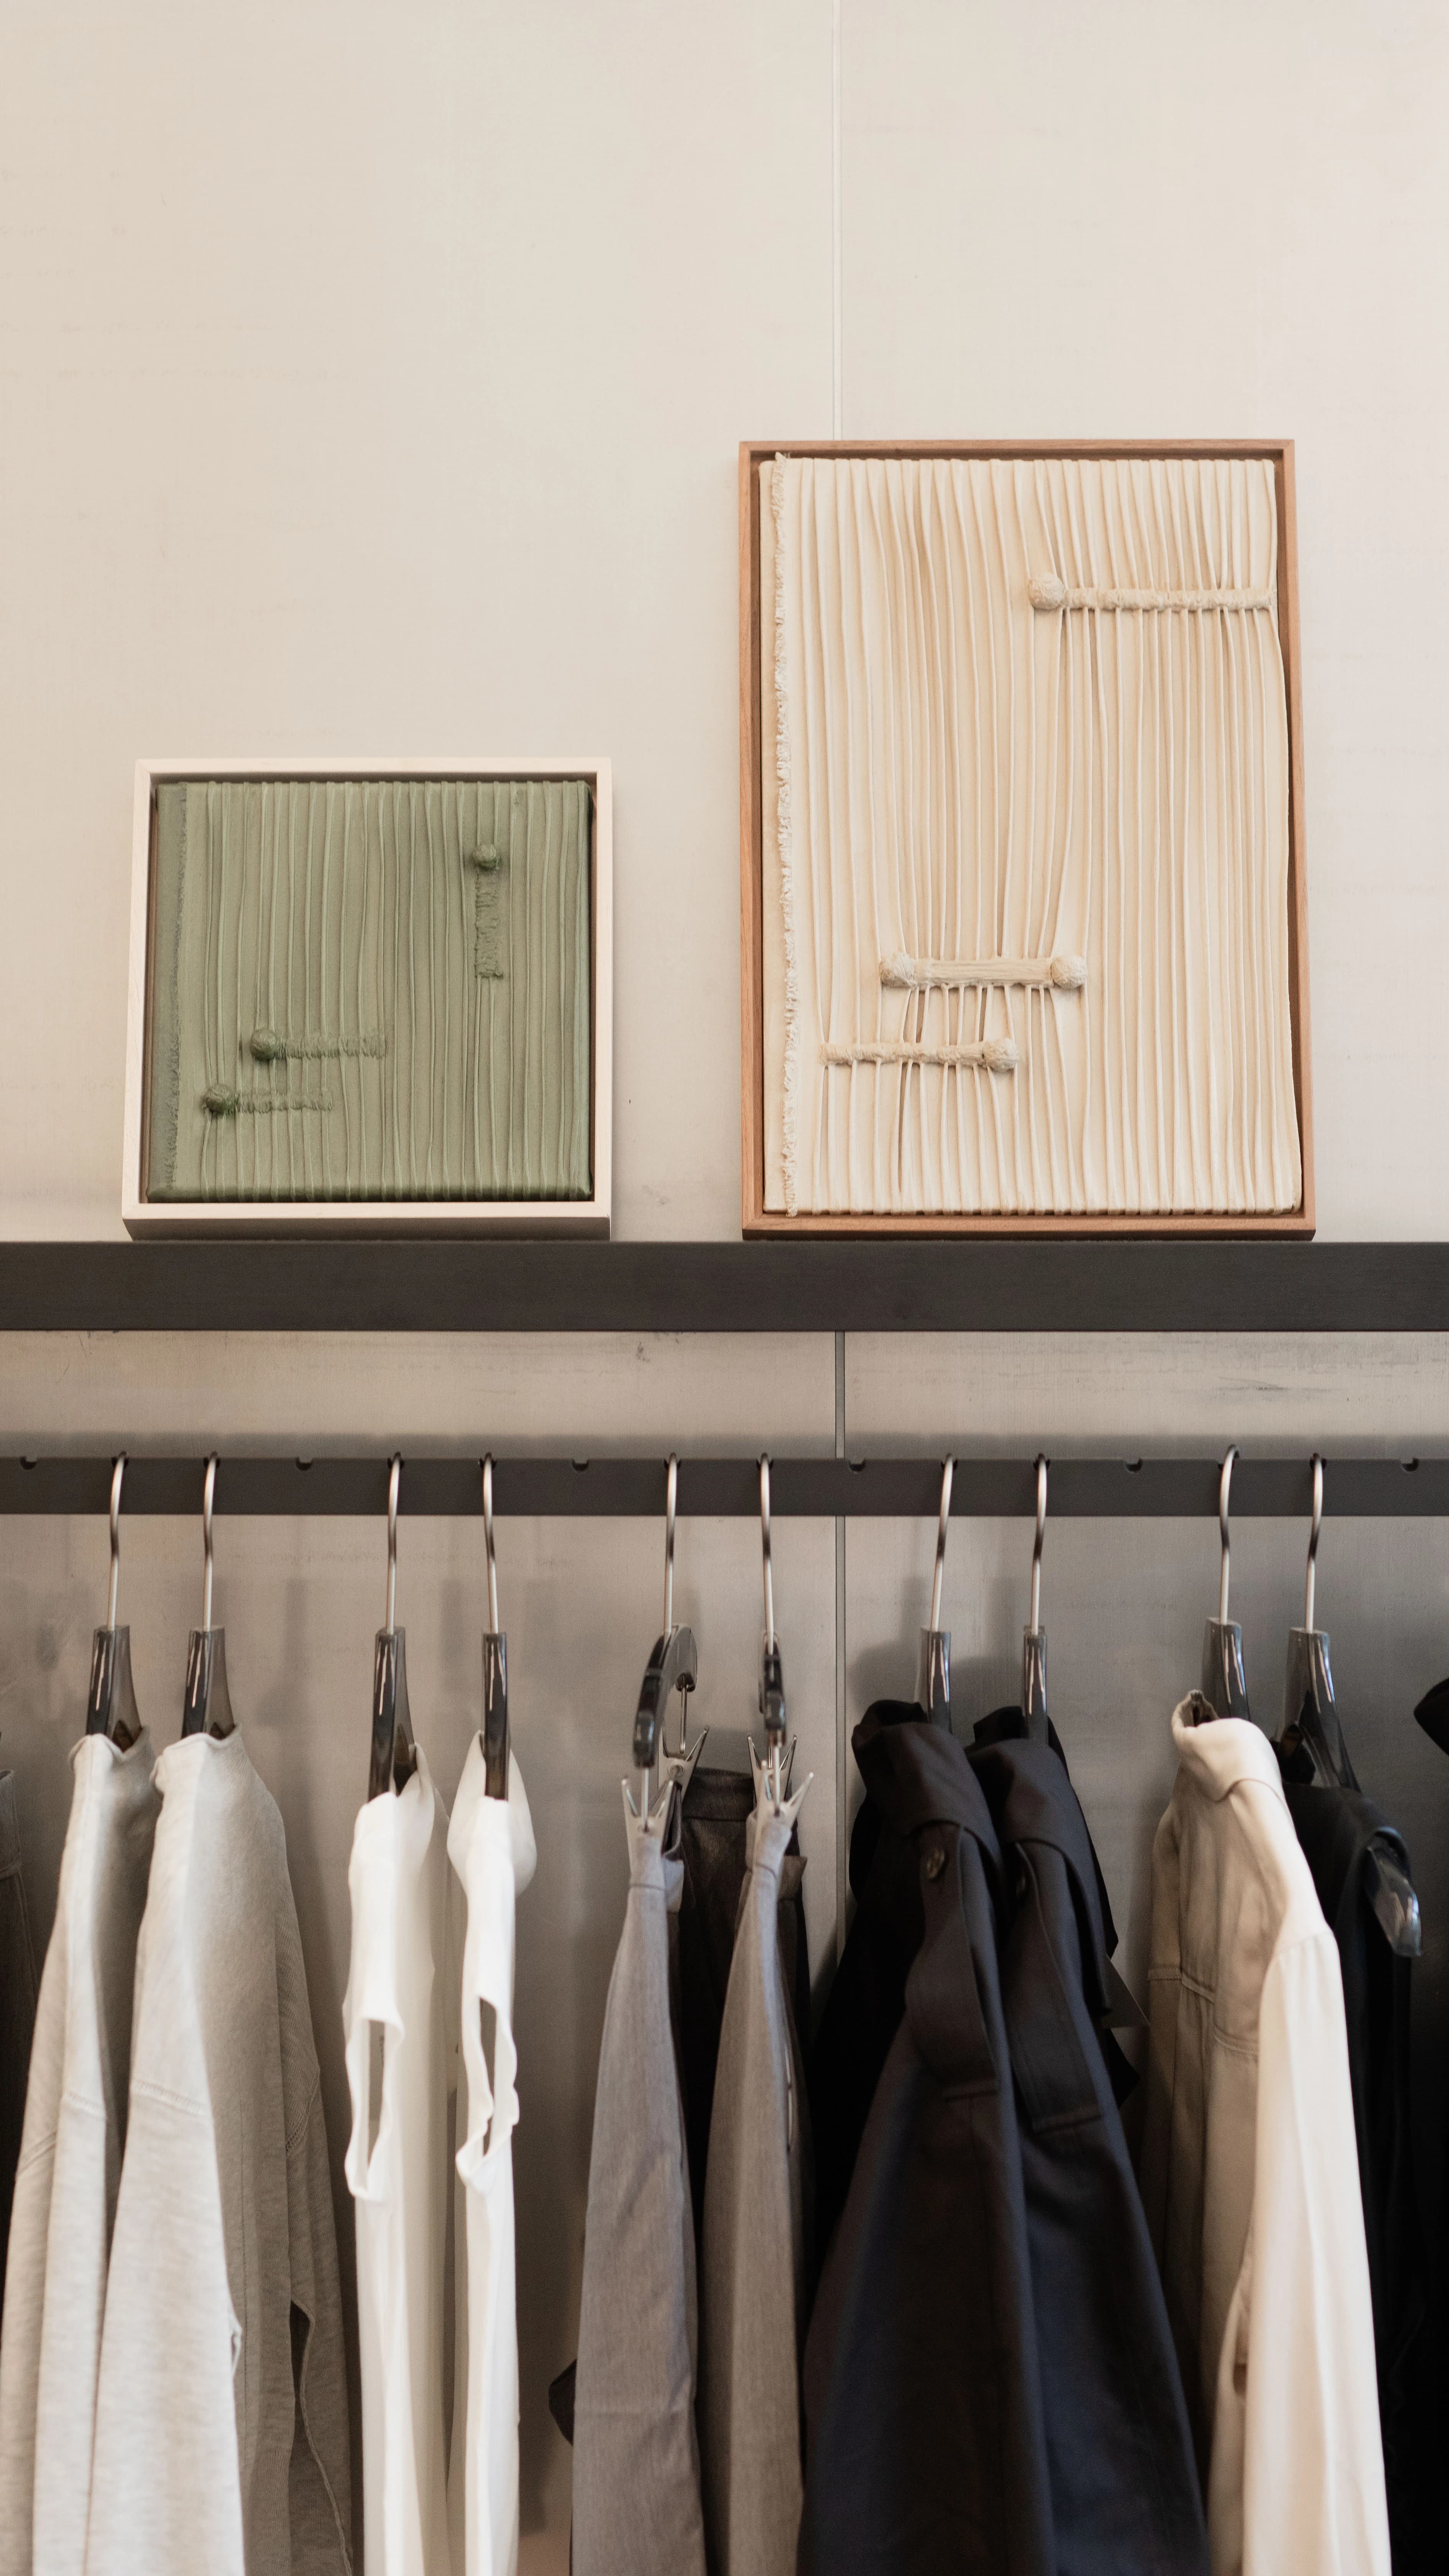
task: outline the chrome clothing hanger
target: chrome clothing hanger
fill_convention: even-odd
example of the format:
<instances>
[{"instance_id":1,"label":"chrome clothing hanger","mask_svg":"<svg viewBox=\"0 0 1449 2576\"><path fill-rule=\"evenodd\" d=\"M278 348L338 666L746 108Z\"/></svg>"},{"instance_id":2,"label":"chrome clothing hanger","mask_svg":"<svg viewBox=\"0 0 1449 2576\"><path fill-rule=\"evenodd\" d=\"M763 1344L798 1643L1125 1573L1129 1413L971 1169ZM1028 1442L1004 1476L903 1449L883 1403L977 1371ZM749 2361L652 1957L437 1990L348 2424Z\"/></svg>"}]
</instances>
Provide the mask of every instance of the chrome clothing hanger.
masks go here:
<instances>
[{"instance_id":1,"label":"chrome clothing hanger","mask_svg":"<svg viewBox=\"0 0 1449 2576\"><path fill-rule=\"evenodd\" d=\"M401 1789L416 1771L416 1747L411 1727L406 1668L405 1630L396 1626L397 1526L402 1458L396 1453L390 1461L387 1515L387 1572L385 1624L375 1635L368 1800Z\"/></svg>"},{"instance_id":2,"label":"chrome clothing hanger","mask_svg":"<svg viewBox=\"0 0 1449 2576\"><path fill-rule=\"evenodd\" d=\"M204 1572L202 1622L189 1636L181 1734L184 1738L200 1733L222 1740L234 1733L235 1721L229 1697L224 1627L212 1625L214 1570L213 1543L213 1513L218 1464L218 1453L211 1453L206 1462L203 1503Z\"/></svg>"},{"instance_id":3,"label":"chrome clothing hanger","mask_svg":"<svg viewBox=\"0 0 1449 2576\"><path fill-rule=\"evenodd\" d=\"M106 1734L122 1751L130 1749L142 1730L132 1682L129 1626L117 1626L119 1579L119 1518L126 1454L122 1451L114 1462L110 1499L110 1573L106 1624L94 1630L85 1726L86 1734Z\"/></svg>"}]
</instances>

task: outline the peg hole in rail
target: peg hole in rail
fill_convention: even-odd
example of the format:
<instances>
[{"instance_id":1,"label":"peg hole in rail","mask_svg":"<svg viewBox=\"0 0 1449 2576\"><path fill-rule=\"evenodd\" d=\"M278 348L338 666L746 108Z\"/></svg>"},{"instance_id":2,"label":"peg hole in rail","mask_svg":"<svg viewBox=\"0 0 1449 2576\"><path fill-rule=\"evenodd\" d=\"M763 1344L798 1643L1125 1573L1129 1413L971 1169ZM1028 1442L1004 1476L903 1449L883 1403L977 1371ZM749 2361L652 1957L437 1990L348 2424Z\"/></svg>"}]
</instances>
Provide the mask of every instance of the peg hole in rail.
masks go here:
<instances>
[{"instance_id":1,"label":"peg hole in rail","mask_svg":"<svg viewBox=\"0 0 1449 2576\"><path fill-rule=\"evenodd\" d=\"M1402 1472L1412 1473L1417 1471L1420 1463L1419 1458L1415 1456L1401 1461Z\"/></svg>"},{"instance_id":2,"label":"peg hole in rail","mask_svg":"<svg viewBox=\"0 0 1449 2576\"><path fill-rule=\"evenodd\" d=\"M1134 1460L1128 1460L1123 1462L1127 1473L1135 1475L1141 1473L1144 1461L1140 1457Z\"/></svg>"},{"instance_id":3,"label":"peg hole in rail","mask_svg":"<svg viewBox=\"0 0 1449 2576\"><path fill-rule=\"evenodd\" d=\"M37 1458L33 1456L27 1457L23 1455L20 1462L22 1469L28 1472L34 1470L38 1463Z\"/></svg>"}]
</instances>

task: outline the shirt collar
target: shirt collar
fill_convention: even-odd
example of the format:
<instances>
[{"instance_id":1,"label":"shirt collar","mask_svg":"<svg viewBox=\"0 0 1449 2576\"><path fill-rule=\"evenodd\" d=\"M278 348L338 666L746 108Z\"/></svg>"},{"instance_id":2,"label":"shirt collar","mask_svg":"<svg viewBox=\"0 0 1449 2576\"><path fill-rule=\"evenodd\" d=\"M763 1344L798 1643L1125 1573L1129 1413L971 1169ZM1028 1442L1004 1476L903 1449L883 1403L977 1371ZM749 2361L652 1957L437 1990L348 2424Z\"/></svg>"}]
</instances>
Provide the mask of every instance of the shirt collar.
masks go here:
<instances>
[{"instance_id":1,"label":"shirt collar","mask_svg":"<svg viewBox=\"0 0 1449 2576\"><path fill-rule=\"evenodd\" d=\"M1253 1720L1215 1717L1196 1725L1193 1715L1205 1705L1197 1693L1191 1693L1173 1711L1171 1726L1181 1768L1207 1796L1219 1801L1243 1780L1254 1781L1267 1788L1282 1802L1284 1795L1275 1748Z\"/></svg>"}]
</instances>

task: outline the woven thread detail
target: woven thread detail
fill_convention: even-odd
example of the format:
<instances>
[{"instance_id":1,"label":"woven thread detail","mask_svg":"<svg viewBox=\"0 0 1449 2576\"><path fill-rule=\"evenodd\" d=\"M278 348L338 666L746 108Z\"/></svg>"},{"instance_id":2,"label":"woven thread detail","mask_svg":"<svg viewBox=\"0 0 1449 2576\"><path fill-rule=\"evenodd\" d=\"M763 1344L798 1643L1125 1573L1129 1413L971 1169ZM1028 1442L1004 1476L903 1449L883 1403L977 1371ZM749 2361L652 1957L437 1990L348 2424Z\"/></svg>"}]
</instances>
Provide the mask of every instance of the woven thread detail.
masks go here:
<instances>
[{"instance_id":1,"label":"woven thread detail","mask_svg":"<svg viewBox=\"0 0 1449 2576\"><path fill-rule=\"evenodd\" d=\"M1020 1062L1019 1050L1011 1039L990 1038L968 1044L931 1046L907 1043L863 1042L847 1046L823 1044L819 1060L828 1067L871 1065L920 1065L951 1069L983 1069L993 1073L1014 1073Z\"/></svg>"},{"instance_id":2,"label":"woven thread detail","mask_svg":"<svg viewBox=\"0 0 1449 2576\"><path fill-rule=\"evenodd\" d=\"M1032 607L1043 614L1063 610L1095 610L1115 612L1228 611L1246 612L1273 609L1276 595L1269 589L1165 590L1069 586L1056 575L1030 579L1027 586Z\"/></svg>"}]
</instances>

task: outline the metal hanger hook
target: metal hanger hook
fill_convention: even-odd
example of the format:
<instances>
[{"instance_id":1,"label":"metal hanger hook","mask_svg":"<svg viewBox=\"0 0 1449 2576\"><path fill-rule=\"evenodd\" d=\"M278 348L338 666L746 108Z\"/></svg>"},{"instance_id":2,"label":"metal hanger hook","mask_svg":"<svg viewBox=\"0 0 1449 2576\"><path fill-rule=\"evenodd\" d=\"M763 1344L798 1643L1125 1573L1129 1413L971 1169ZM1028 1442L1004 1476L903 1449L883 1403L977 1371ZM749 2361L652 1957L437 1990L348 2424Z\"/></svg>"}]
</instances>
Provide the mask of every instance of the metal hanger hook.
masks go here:
<instances>
[{"instance_id":1,"label":"metal hanger hook","mask_svg":"<svg viewBox=\"0 0 1449 2576\"><path fill-rule=\"evenodd\" d=\"M676 1454L670 1452L667 1463L666 1516L666 1555L663 1629L666 1635L673 1625L674 1560L678 1477L678 1459Z\"/></svg>"},{"instance_id":2,"label":"metal hanger hook","mask_svg":"<svg viewBox=\"0 0 1449 2576\"><path fill-rule=\"evenodd\" d=\"M120 1560L119 1521L123 1478L127 1462L126 1453L122 1452L115 1458L111 1488L109 1520L110 1548L110 1566L106 1627L113 1631L117 1624Z\"/></svg>"},{"instance_id":3,"label":"metal hanger hook","mask_svg":"<svg viewBox=\"0 0 1449 2576\"><path fill-rule=\"evenodd\" d=\"M1236 1444L1230 1444L1224 1456L1221 1470L1219 1496L1219 1518L1221 1549L1219 1610L1219 1625L1228 1625L1230 1569L1230 1493L1233 1467L1239 1453Z\"/></svg>"},{"instance_id":4,"label":"metal hanger hook","mask_svg":"<svg viewBox=\"0 0 1449 2576\"><path fill-rule=\"evenodd\" d=\"M1304 1625L1307 1632L1314 1629L1316 1561L1323 1511L1324 1489L1324 1460L1316 1451L1311 1457L1312 1481L1312 1515L1306 1572Z\"/></svg>"},{"instance_id":5,"label":"metal hanger hook","mask_svg":"<svg viewBox=\"0 0 1449 2576\"><path fill-rule=\"evenodd\" d=\"M942 1481L931 1601L930 1628L932 1632L940 1632L943 1600L944 1569L954 1476L955 1455L948 1455L943 1463Z\"/></svg>"},{"instance_id":6,"label":"metal hanger hook","mask_svg":"<svg viewBox=\"0 0 1449 2576\"><path fill-rule=\"evenodd\" d=\"M1041 1569L1048 1504L1048 1477L1049 1461L1043 1452L1036 1457L1036 1516L1032 1563L1029 1630L1035 1634L1040 1628Z\"/></svg>"},{"instance_id":7,"label":"metal hanger hook","mask_svg":"<svg viewBox=\"0 0 1449 2576\"><path fill-rule=\"evenodd\" d=\"M762 1453L759 1462L759 1476L764 1598L765 1640L766 1653L773 1653L776 1644L774 1610L772 1562L770 1460L767 1453Z\"/></svg>"},{"instance_id":8,"label":"metal hanger hook","mask_svg":"<svg viewBox=\"0 0 1449 2576\"><path fill-rule=\"evenodd\" d=\"M204 1575L202 1629L209 1632L212 1624L214 1570L213 1531L214 1498L219 1454L211 1452L206 1461L203 1502Z\"/></svg>"},{"instance_id":9,"label":"metal hanger hook","mask_svg":"<svg viewBox=\"0 0 1449 2576\"><path fill-rule=\"evenodd\" d=\"M488 1452L481 1462L482 1494L487 1580L489 1630L491 1634L499 1633L498 1599L493 1500L493 1456Z\"/></svg>"},{"instance_id":10,"label":"metal hanger hook","mask_svg":"<svg viewBox=\"0 0 1449 2576\"><path fill-rule=\"evenodd\" d=\"M387 1574L385 1632L390 1636L395 1633L395 1611L397 1556L397 1527L402 1456L397 1452L390 1461L387 1515Z\"/></svg>"}]
</instances>

